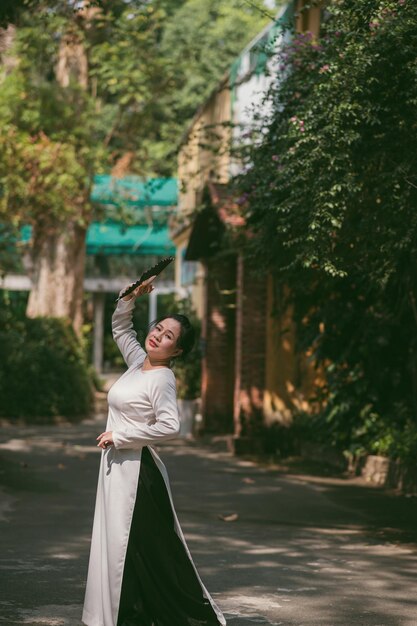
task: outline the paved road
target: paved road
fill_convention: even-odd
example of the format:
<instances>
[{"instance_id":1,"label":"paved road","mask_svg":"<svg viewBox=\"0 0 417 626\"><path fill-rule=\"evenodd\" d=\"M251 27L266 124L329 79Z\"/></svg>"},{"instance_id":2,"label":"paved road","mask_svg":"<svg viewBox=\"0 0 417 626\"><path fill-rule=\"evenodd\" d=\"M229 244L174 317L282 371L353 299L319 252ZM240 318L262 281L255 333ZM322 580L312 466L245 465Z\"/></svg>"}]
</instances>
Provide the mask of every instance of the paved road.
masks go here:
<instances>
[{"instance_id":1,"label":"paved road","mask_svg":"<svg viewBox=\"0 0 417 626\"><path fill-rule=\"evenodd\" d=\"M229 626L248 626L253 624L268 626L417 626L417 498L397 497L355 481L287 474L234 458L224 451L179 440L160 446L160 452L169 470L176 508L194 558L203 580L225 613ZM77 426L2 428L0 445L0 625L22 624L29 626L80 626L87 563L99 458L93 439L103 424L102 420L86 422ZM236 521L225 521L218 516L238 514Z\"/></svg>"}]
</instances>

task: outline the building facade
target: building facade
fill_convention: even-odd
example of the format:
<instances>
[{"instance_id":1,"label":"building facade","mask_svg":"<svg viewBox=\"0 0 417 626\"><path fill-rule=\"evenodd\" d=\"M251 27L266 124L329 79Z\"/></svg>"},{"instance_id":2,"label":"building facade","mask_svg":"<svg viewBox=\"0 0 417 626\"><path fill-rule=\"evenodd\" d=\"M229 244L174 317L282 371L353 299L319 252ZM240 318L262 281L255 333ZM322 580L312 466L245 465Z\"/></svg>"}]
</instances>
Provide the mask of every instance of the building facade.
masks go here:
<instances>
[{"instance_id":1,"label":"building facade","mask_svg":"<svg viewBox=\"0 0 417 626\"><path fill-rule=\"evenodd\" d=\"M308 31L319 35L321 7L309 7L304 0L288 3L271 23L242 51L216 89L197 112L184 138L178 157L179 200L177 212L171 222L171 236L176 247L176 283L178 288L191 285L194 306L202 322L203 367L202 372L202 409L205 432L232 433L236 452L253 446L264 427L277 423L288 425L295 410L308 410L307 398L314 374L308 364L308 355L298 353L295 348L295 331L290 310L276 314L283 299L283 286L277 284L272 276L260 275L240 253L235 240L247 231L237 203L231 196L227 186L232 176L238 173L240 165L233 157L233 146L251 139L251 131L257 122L254 112L261 110L268 115L267 93L272 81L279 81L278 52L291 36L287 25L293 24L298 31Z\"/></svg>"}]
</instances>

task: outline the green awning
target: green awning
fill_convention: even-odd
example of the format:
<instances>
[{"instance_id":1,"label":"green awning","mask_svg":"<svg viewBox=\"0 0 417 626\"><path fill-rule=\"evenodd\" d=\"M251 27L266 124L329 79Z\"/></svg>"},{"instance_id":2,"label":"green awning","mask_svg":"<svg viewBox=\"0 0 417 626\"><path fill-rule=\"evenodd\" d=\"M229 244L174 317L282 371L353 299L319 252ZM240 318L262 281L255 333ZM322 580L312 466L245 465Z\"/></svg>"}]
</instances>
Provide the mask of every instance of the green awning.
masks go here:
<instances>
[{"instance_id":1,"label":"green awning","mask_svg":"<svg viewBox=\"0 0 417 626\"><path fill-rule=\"evenodd\" d=\"M87 235L87 254L106 254L171 255L175 250L173 244L169 237L167 222L170 215L177 203L178 195L177 178L150 178L146 179L136 176L127 176L123 178L117 178L110 175L96 175L90 198L93 202L105 206L107 219L102 222L95 222L90 225ZM128 213L128 224L124 223L121 218Z\"/></svg>"},{"instance_id":2,"label":"green awning","mask_svg":"<svg viewBox=\"0 0 417 626\"><path fill-rule=\"evenodd\" d=\"M167 256L175 254L175 248L169 237L168 227L164 226L160 227L140 225L126 226L117 222L109 221L104 223L94 222L88 229L86 243L88 255L100 254L108 255L113 254L152 255L156 255Z\"/></svg>"},{"instance_id":3,"label":"green awning","mask_svg":"<svg viewBox=\"0 0 417 626\"><path fill-rule=\"evenodd\" d=\"M169 236L168 219L177 203L178 191L176 178L156 178L144 180L134 176L117 179L108 175L99 175L95 177L91 197L92 201L105 206L106 220L93 222L88 228L86 242L87 254L119 255L124 254L166 256L175 254L175 248ZM31 226L24 226L21 230L21 241L25 243L30 242L32 231ZM129 208L129 224L124 223L118 215L125 207Z\"/></svg>"},{"instance_id":4,"label":"green awning","mask_svg":"<svg viewBox=\"0 0 417 626\"><path fill-rule=\"evenodd\" d=\"M87 255L100 254L109 255L113 254L118 255L122 254L166 256L175 255L175 248L170 238L167 226L157 226L149 227L142 225L126 226L119 222L108 221L103 223L95 222L90 225L87 232L86 243ZM20 230L21 242L26 243L30 242L32 231L31 226L25 226Z\"/></svg>"},{"instance_id":5,"label":"green awning","mask_svg":"<svg viewBox=\"0 0 417 626\"><path fill-rule=\"evenodd\" d=\"M176 178L159 178L143 179L137 176L127 176L123 178L116 178L109 175L96 175L90 197L93 202L106 205L111 204L115 205L122 204L135 207L156 206L164 207L175 206L177 202L178 191Z\"/></svg>"}]
</instances>

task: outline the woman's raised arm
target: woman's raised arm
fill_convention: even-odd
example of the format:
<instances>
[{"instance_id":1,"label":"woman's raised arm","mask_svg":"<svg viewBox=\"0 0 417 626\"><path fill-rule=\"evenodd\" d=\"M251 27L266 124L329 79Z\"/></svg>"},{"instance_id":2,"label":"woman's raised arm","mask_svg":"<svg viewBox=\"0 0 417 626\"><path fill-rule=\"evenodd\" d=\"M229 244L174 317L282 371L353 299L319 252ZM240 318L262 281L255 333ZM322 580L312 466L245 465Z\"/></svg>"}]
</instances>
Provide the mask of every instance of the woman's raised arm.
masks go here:
<instances>
[{"instance_id":1,"label":"woman's raised arm","mask_svg":"<svg viewBox=\"0 0 417 626\"><path fill-rule=\"evenodd\" d=\"M134 298L128 301L121 299L118 303L112 317L112 331L113 337L126 363L129 367L135 362L145 358L146 353L137 339L136 331L133 329L132 314L135 304Z\"/></svg>"},{"instance_id":2,"label":"woman's raised arm","mask_svg":"<svg viewBox=\"0 0 417 626\"><path fill-rule=\"evenodd\" d=\"M128 296L119 300L112 317L112 329L113 337L128 367L137 361L142 360L146 357L146 353L140 344L137 339L136 331L133 329L132 314L135 304L135 299L140 295L151 292L155 287L151 284L155 277L151 277Z\"/></svg>"}]
</instances>

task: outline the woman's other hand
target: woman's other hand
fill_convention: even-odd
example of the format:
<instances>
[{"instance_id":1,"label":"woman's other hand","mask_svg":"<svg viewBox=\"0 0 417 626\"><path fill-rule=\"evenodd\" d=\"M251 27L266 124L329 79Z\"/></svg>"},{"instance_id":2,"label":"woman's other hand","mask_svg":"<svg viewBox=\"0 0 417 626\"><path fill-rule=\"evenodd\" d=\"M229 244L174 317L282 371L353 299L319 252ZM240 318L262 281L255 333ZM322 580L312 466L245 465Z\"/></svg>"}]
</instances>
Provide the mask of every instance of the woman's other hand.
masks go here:
<instances>
[{"instance_id":1,"label":"woman's other hand","mask_svg":"<svg viewBox=\"0 0 417 626\"><path fill-rule=\"evenodd\" d=\"M102 433L95 439L99 441L97 445L97 446L103 448L101 449L105 449L111 445L114 445L113 439L113 435L112 431L109 431Z\"/></svg>"},{"instance_id":2,"label":"woman's other hand","mask_svg":"<svg viewBox=\"0 0 417 626\"><path fill-rule=\"evenodd\" d=\"M123 300L128 301L132 299L145 294L149 294L155 288L152 284L156 277L157 276L152 276L146 280L133 291L129 294L122 298ZM133 284L133 282L122 289L120 293L123 293L127 288Z\"/></svg>"}]
</instances>

